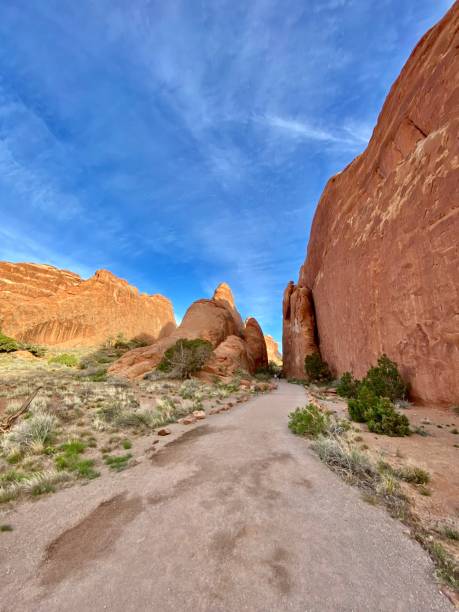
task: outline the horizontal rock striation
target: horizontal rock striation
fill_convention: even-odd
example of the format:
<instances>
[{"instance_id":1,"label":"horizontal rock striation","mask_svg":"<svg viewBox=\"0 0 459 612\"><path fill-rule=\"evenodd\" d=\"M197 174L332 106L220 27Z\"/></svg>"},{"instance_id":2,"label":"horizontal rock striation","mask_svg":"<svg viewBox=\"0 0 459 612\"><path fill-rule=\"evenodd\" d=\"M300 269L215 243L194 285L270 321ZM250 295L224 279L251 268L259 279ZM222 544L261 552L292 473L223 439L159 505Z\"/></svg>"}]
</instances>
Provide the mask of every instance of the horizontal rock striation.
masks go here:
<instances>
[{"instance_id":1,"label":"horizontal rock striation","mask_svg":"<svg viewBox=\"0 0 459 612\"><path fill-rule=\"evenodd\" d=\"M299 376L304 355L314 349L312 338L320 343L320 351L337 375L348 369L360 377L383 351L399 364L402 374L410 383L413 396L430 402L449 403L459 402L459 132L459 5L457 1L444 18L421 39L388 96L367 149L344 170L329 181L320 200L313 222L306 261L300 272L298 284L289 283L284 298L284 327L283 350L285 372L290 376Z\"/></svg>"},{"instance_id":2,"label":"horizontal rock striation","mask_svg":"<svg viewBox=\"0 0 459 612\"><path fill-rule=\"evenodd\" d=\"M87 281L73 273L42 264L0 262L0 327L4 333L24 342L66 347L79 346L97 346L111 336L121 333L127 338L142 336L152 342L170 333L176 328L172 303L164 296L140 294L136 288L106 270L99 270Z\"/></svg>"}]
</instances>

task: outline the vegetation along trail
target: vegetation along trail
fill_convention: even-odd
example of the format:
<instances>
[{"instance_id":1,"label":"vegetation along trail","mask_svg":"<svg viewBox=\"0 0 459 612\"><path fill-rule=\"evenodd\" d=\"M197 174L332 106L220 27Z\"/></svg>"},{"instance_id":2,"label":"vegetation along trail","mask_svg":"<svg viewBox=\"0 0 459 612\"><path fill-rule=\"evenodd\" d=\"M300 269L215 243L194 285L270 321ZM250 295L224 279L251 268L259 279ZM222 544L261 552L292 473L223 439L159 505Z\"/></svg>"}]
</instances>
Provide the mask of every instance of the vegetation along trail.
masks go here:
<instances>
[{"instance_id":1,"label":"vegetation along trail","mask_svg":"<svg viewBox=\"0 0 459 612\"><path fill-rule=\"evenodd\" d=\"M432 562L420 546L409 537L404 526L380 508L365 504L357 490L345 484L314 456L303 439L288 432L287 414L306 401L304 388L281 381L277 392L260 396L183 432L183 427L171 435L164 446L131 469L109 478L58 491L54 496L23 503L8 511L8 522L14 523L14 531L1 541L0 568L0 606L2 611L112 610L203 611L331 610L426 611L454 609L434 582Z\"/></svg>"}]
</instances>

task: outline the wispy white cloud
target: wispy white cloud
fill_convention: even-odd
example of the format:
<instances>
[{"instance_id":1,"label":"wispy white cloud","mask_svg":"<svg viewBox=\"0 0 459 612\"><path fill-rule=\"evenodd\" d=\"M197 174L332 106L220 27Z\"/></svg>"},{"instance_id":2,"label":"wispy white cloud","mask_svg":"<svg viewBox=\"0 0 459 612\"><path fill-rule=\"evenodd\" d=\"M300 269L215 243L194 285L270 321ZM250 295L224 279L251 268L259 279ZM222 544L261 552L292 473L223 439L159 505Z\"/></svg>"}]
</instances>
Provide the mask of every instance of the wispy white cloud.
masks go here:
<instances>
[{"instance_id":1,"label":"wispy white cloud","mask_svg":"<svg viewBox=\"0 0 459 612\"><path fill-rule=\"evenodd\" d=\"M82 212L82 207L75 194L62 188L59 184L59 180L45 169L46 162L56 153L58 159L66 157L66 152L44 121L33 110L29 108L19 99L7 96L0 83L0 185L9 189L34 209L36 214L52 214L56 219L65 221Z\"/></svg>"},{"instance_id":2,"label":"wispy white cloud","mask_svg":"<svg viewBox=\"0 0 459 612\"><path fill-rule=\"evenodd\" d=\"M355 123L349 124L344 127L335 127L333 131L320 128L315 126L304 120L299 120L277 116L266 116L261 120L268 126L285 136L298 140L314 141L326 143L334 143L347 146L352 150L367 143L371 135L371 133L367 126L359 125Z\"/></svg>"},{"instance_id":3,"label":"wispy white cloud","mask_svg":"<svg viewBox=\"0 0 459 612\"><path fill-rule=\"evenodd\" d=\"M8 140L0 141L0 174L4 183L9 185L13 191L36 209L36 214L44 213L54 215L57 220L69 220L81 211L81 207L77 197L73 194L61 191L54 183L55 182L39 170L35 170L27 164L21 163L14 157Z\"/></svg>"},{"instance_id":4,"label":"wispy white cloud","mask_svg":"<svg viewBox=\"0 0 459 612\"><path fill-rule=\"evenodd\" d=\"M352 120L348 120L346 124L343 127L344 132L348 134L356 144L365 145L368 143L373 133L374 125L364 121Z\"/></svg>"},{"instance_id":5,"label":"wispy white cloud","mask_svg":"<svg viewBox=\"0 0 459 612\"><path fill-rule=\"evenodd\" d=\"M349 8L354 2L354 0L322 0L314 5L313 10L315 13L319 13L327 11L333 11L344 8Z\"/></svg>"},{"instance_id":6,"label":"wispy white cloud","mask_svg":"<svg viewBox=\"0 0 459 612\"><path fill-rule=\"evenodd\" d=\"M285 118L277 116L265 116L264 121L267 125L284 133L288 136L295 138L309 140L314 140L324 142L338 142L341 140L335 135L322 129L317 128L304 121L300 121L288 118Z\"/></svg>"},{"instance_id":7,"label":"wispy white cloud","mask_svg":"<svg viewBox=\"0 0 459 612\"><path fill-rule=\"evenodd\" d=\"M6 228L3 225L0 229L0 260L15 262L28 262L49 264L60 268L67 269L78 274L83 278L88 278L94 274L96 268L86 265L77 259L70 257L61 251L56 251L47 247L44 242L25 235L23 231Z\"/></svg>"},{"instance_id":8,"label":"wispy white cloud","mask_svg":"<svg viewBox=\"0 0 459 612\"><path fill-rule=\"evenodd\" d=\"M242 4L229 0L190 2L186 0L128 2L108 0L61 3L51 0L21 8L21 3L0 3L1 70L0 111L0 199L13 224L2 218L3 228L14 228L15 234L1 236L0 257L44 260L79 270L112 265L125 277L167 293L182 305L198 295L188 295L190 283L195 291L210 290L223 279L233 285L243 313L256 315L278 336L282 287L295 274L304 255L311 216L325 181L365 148L384 96L419 34L418 29L429 27L445 7L427 0L411 3L344 0L258 0ZM202 278L209 279L209 287L198 288Z\"/></svg>"}]
</instances>

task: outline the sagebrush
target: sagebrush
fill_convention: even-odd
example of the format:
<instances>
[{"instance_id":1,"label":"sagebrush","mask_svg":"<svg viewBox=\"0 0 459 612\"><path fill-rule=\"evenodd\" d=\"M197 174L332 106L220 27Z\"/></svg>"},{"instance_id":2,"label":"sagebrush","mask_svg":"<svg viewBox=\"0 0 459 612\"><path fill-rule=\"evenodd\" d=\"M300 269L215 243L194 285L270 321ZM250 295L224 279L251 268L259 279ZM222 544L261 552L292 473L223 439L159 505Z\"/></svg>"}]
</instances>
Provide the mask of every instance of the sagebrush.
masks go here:
<instances>
[{"instance_id":1,"label":"sagebrush","mask_svg":"<svg viewBox=\"0 0 459 612\"><path fill-rule=\"evenodd\" d=\"M328 382L332 380L332 376L328 364L324 361L323 361L319 353L316 352L306 356L304 364L305 372L310 382L320 383L324 383Z\"/></svg>"},{"instance_id":2,"label":"sagebrush","mask_svg":"<svg viewBox=\"0 0 459 612\"><path fill-rule=\"evenodd\" d=\"M312 437L316 437L321 434L325 434L327 430L329 423L328 415L321 411L318 407L311 403L303 408L298 408L293 412L289 414L289 421L288 426L293 433L300 435L306 435Z\"/></svg>"}]
</instances>

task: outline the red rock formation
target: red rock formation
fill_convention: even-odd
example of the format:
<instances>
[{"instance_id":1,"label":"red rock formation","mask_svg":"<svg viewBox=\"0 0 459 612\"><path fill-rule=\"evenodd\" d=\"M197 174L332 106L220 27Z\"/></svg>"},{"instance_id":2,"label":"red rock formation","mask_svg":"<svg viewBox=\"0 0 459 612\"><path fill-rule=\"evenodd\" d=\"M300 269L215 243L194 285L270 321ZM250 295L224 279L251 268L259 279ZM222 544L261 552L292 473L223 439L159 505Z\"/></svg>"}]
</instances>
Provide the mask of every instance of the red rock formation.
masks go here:
<instances>
[{"instance_id":1,"label":"red rock formation","mask_svg":"<svg viewBox=\"0 0 459 612\"><path fill-rule=\"evenodd\" d=\"M291 281L284 292L283 307L283 370L287 377L305 378L304 362L306 355L317 350L315 335L315 320L314 316L311 291L305 287L298 287Z\"/></svg>"},{"instance_id":2,"label":"red rock formation","mask_svg":"<svg viewBox=\"0 0 459 612\"><path fill-rule=\"evenodd\" d=\"M322 356L337 374L349 370L361 377L383 351L398 363L404 376L410 383L415 397L435 402L457 402L459 398L459 256L458 252L459 216L459 5L457 1L441 22L428 32L416 47L386 100L368 148L343 171L329 181L319 203L313 223L306 262L300 273L298 288L290 283L284 298L284 367L288 375L298 376L304 353L311 350L312 322L305 322L303 305L307 296L312 295Z\"/></svg>"},{"instance_id":3,"label":"red rock formation","mask_svg":"<svg viewBox=\"0 0 459 612\"><path fill-rule=\"evenodd\" d=\"M282 365L282 356L279 350L278 344L274 338L269 335L265 335L264 337L266 345L267 350L268 362L272 362L280 366Z\"/></svg>"},{"instance_id":4,"label":"red rock formation","mask_svg":"<svg viewBox=\"0 0 459 612\"><path fill-rule=\"evenodd\" d=\"M235 320L240 332L244 329L244 324L235 304L234 297L232 293L231 289L227 283L222 283L218 285L215 291L212 299L216 302L222 304L229 309L233 316L234 321Z\"/></svg>"},{"instance_id":5,"label":"red rock formation","mask_svg":"<svg viewBox=\"0 0 459 612\"><path fill-rule=\"evenodd\" d=\"M241 368L254 373L260 363L264 363L264 355L260 340L264 338L258 324L254 319L250 319L245 327L234 303L234 299L230 287L224 283L218 286L212 299L203 299L195 301L188 309L180 325L172 334L150 346L138 348L128 352L110 367L110 373L131 378L137 378L154 369L160 362L166 350L180 338L193 339L200 338L210 341L215 349L211 358L204 371L204 375L228 377Z\"/></svg>"},{"instance_id":6,"label":"red rock formation","mask_svg":"<svg viewBox=\"0 0 459 612\"><path fill-rule=\"evenodd\" d=\"M260 326L255 318L248 318L245 324L245 328L243 333L249 359L251 363L248 371L254 372L261 368L266 368L268 365L268 359L266 343Z\"/></svg>"},{"instance_id":7,"label":"red rock formation","mask_svg":"<svg viewBox=\"0 0 459 612\"><path fill-rule=\"evenodd\" d=\"M249 356L246 342L238 336L230 335L214 350L209 361L205 366L200 374L200 378L211 379L216 376L225 379L232 378L238 369L253 373L253 363Z\"/></svg>"},{"instance_id":8,"label":"red rock formation","mask_svg":"<svg viewBox=\"0 0 459 612\"><path fill-rule=\"evenodd\" d=\"M83 280L78 275L46 265L21 263L17 264L0 262L0 326L3 332L21 341L48 345L71 346L95 346L120 333L129 338L141 335L149 338L153 341L171 332L176 326L171 302L163 296L141 294L125 281L104 270L97 271L90 280Z\"/></svg>"}]
</instances>

